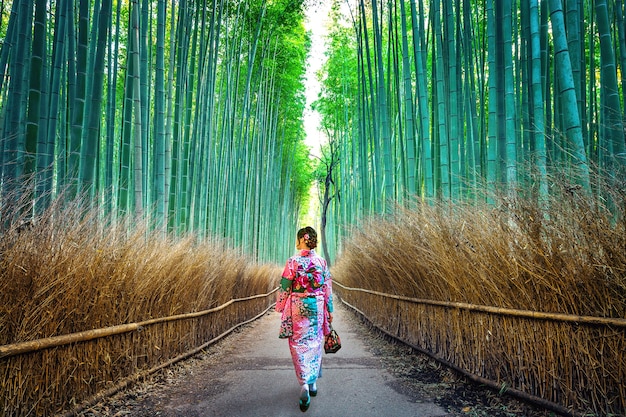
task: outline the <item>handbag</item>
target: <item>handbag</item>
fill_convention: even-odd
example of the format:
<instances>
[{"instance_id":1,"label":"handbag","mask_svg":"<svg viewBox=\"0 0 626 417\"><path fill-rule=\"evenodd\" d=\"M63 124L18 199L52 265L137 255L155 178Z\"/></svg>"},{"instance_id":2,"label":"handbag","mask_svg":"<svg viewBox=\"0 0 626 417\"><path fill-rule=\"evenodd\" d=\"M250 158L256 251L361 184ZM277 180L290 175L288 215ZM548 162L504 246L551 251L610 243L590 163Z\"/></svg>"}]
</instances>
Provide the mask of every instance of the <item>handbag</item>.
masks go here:
<instances>
[{"instance_id":1,"label":"handbag","mask_svg":"<svg viewBox=\"0 0 626 417\"><path fill-rule=\"evenodd\" d=\"M338 334L332 327L330 333L325 336L324 347L325 353L336 353L341 347L341 342L340 338Z\"/></svg>"}]
</instances>

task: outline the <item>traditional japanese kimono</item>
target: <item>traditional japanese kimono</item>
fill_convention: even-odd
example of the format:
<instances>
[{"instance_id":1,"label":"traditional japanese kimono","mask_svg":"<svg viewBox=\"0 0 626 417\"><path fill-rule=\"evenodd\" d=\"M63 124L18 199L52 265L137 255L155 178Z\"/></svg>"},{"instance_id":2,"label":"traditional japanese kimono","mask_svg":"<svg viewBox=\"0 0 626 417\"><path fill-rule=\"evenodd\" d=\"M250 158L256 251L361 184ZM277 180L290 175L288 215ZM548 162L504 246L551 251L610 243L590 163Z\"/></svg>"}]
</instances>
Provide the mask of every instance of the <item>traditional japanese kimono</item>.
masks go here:
<instances>
[{"instance_id":1,"label":"traditional japanese kimono","mask_svg":"<svg viewBox=\"0 0 626 417\"><path fill-rule=\"evenodd\" d=\"M281 320L281 327L279 337L288 339L291 354L299 384L313 384L321 374L321 365L324 340L324 336L330 332L330 324L328 320L328 313L332 313L333 309L332 298L332 280L325 260L316 254L314 250L301 250L298 254L288 259L282 275L281 285L275 310L282 313Z\"/></svg>"}]
</instances>

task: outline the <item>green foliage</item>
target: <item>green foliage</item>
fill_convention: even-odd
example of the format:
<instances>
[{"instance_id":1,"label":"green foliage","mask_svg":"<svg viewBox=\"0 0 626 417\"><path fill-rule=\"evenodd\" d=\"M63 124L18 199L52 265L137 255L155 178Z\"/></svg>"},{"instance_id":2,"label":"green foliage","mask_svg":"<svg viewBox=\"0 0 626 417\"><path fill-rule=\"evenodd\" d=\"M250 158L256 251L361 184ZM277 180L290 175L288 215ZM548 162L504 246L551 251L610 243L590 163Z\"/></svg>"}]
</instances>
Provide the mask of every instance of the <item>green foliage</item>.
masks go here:
<instances>
[{"instance_id":1,"label":"green foliage","mask_svg":"<svg viewBox=\"0 0 626 417\"><path fill-rule=\"evenodd\" d=\"M303 25L301 13L299 23L288 27L281 11L276 11L275 15L280 23L275 29L278 37L276 48L278 52L274 61L274 66L276 73L276 81L279 88L277 100L279 107L279 117L283 129L278 135L278 139L284 142L283 151L284 168L289 169L290 175L285 170L283 175L289 175L295 194L295 200L302 211L307 205L313 174L312 163L309 154L310 150L304 143L304 133L303 116L305 106L304 85L305 63L310 47L310 39L306 33ZM295 13L293 1L287 1L287 7L283 13Z\"/></svg>"},{"instance_id":2,"label":"green foliage","mask_svg":"<svg viewBox=\"0 0 626 417\"><path fill-rule=\"evenodd\" d=\"M290 180L300 206L300 216L307 209L310 196L311 187L315 179L316 165L316 161L310 157L310 149L301 141L299 141L296 146L295 151L290 155L286 155L286 157L292 160L294 170Z\"/></svg>"},{"instance_id":3,"label":"green foliage","mask_svg":"<svg viewBox=\"0 0 626 417\"><path fill-rule=\"evenodd\" d=\"M328 133L349 131L356 116L356 102L358 98L357 60L355 41L351 29L337 25L333 25L327 40L326 60L319 75L321 79L321 91L319 97L313 104L314 108L320 113L322 126Z\"/></svg>"},{"instance_id":4,"label":"green foliage","mask_svg":"<svg viewBox=\"0 0 626 417\"><path fill-rule=\"evenodd\" d=\"M623 61L623 25L624 5L607 2L533 2L518 9L513 3L488 0L482 3L470 2L394 0L387 2L333 2L332 22L327 41L327 59L321 75L322 93L315 103L327 135L340 143L341 167L337 180L343 198L333 202L336 235L340 235L348 223L371 212L382 213L394 202L410 201L412 194L432 203L440 199L461 203L484 199L483 186L492 191L508 189L512 196L521 191L527 198L541 200L550 192L546 178L553 172L565 172L573 184L579 183L600 201L614 199L587 179L596 172L613 181L616 189L623 190L623 164L620 158L626 142L623 129L615 129L623 112L625 92L622 72L614 70Z\"/></svg>"},{"instance_id":5,"label":"green foliage","mask_svg":"<svg viewBox=\"0 0 626 417\"><path fill-rule=\"evenodd\" d=\"M224 237L243 252L255 253L264 258L282 258L292 242L265 248L270 231L261 225L284 223L285 216L296 219L308 196L313 171L303 141L304 86L305 60L311 43L303 27L303 0L220 1L159 3L155 1L112 2L111 29L97 50L100 2L89 0L67 10L57 9L65 2L49 3L50 16L71 10L75 13L65 26L55 26L56 19L47 19L46 50L65 50L63 64L29 78L30 53L35 50L28 36L18 37L27 43L16 50L8 41L1 46L6 67L0 93L0 111L7 113L4 131L15 131L5 143L13 152L3 152L1 195L10 195L8 184L20 184L19 172L23 172L25 141L21 130L29 107L31 132L37 128L35 99L44 94L51 77L61 79L58 111L39 117L41 124L50 117L58 121L50 134L56 154L51 159L56 177L42 188L41 194L54 197L68 184L78 188L80 180L102 202L107 194L114 196L99 208L124 213L159 212L159 224L168 224L172 231ZM29 1L10 15L12 2L2 2L0 33L5 34L10 22L24 34L34 31L27 12L32 5ZM105 53L102 82L92 84L85 68L95 62L95 52ZM131 18L131 5L137 5L139 46L131 44L136 29ZM156 45L142 40L157 38L157 15L165 33ZM83 175L79 178L77 156L82 154ZM28 156L35 156L31 134ZM33 102L29 103L24 93L29 92ZM87 85L93 85L97 91L88 91ZM279 211L264 208L278 205ZM79 50L76 39L84 41ZM153 184L159 178L158 188Z\"/></svg>"}]
</instances>

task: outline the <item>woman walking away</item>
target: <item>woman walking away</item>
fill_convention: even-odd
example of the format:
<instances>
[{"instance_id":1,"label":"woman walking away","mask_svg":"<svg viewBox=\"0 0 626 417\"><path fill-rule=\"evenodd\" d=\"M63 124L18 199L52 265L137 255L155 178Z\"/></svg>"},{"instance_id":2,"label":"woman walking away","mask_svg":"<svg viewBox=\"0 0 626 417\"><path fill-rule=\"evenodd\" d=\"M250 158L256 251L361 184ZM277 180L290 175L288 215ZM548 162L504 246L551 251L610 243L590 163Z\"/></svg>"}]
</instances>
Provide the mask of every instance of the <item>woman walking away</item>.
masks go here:
<instances>
[{"instance_id":1,"label":"woman walking away","mask_svg":"<svg viewBox=\"0 0 626 417\"><path fill-rule=\"evenodd\" d=\"M309 408L311 396L317 396L316 382L322 371L321 365L324 340L324 336L329 333L332 320L332 280L326 261L315 253L314 249L317 245L317 233L312 227L305 227L297 232L296 247L298 253L287 260L282 276L281 285L275 310L282 313L280 334L280 338L288 338L289 346L297 378L301 388L299 400L300 410L304 412Z\"/></svg>"}]
</instances>

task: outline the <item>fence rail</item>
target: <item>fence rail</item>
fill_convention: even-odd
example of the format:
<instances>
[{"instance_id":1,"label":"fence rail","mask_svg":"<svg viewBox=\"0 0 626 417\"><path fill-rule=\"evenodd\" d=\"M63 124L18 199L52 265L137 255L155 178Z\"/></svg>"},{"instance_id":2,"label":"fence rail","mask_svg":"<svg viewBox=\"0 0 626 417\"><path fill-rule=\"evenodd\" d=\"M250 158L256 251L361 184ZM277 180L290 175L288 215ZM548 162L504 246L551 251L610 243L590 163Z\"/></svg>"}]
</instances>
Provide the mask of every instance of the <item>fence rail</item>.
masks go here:
<instances>
[{"instance_id":1,"label":"fence rail","mask_svg":"<svg viewBox=\"0 0 626 417\"><path fill-rule=\"evenodd\" d=\"M0 412L2 416L51 415L59 414L71 415L105 395L110 395L133 381L195 354L224 337L235 329L263 315L274 305L276 288L270 292L249 297L234 299L212 309L86 331L32 341L0 346L0 379L3 385L0 391Z\"/></svg>"},{"instance_id":2,"label":"fence rail","mask_svg":"<svg viewBox=\"0 0 626 417\"><path fill-rule=\"evenodd\" d=\"M414 298L384 293L360 288L348 287L335 280L333 282L342 288L349 291L361 292L388 298L420 304L445 307L462 309L470 311L477 311L514 317L522 317L541 320L550 320L564 322L613 326L626 328L626 319L585 316L557 313L538 312L526 310L502 308L496 307L457 302L451 302Z\"/></svg>"},{"instance_id":3,"label":"fence rail","mask_svg":"<svg viewBox=\"0 0 626 417\"><path fill-rule=\"evenodd\" d=\"M147 326L162 323L205 316L222 310L235 303L261 298L265 298L277 291L277 288L270 293L235 299L214 308L196 312L152 319L135 323L130 323L91 330L30 341L0 346L0 359L7 357L65 345L80 342L136 331L140 331Z\"/></svg>"},{"instance_id":4,"label":"fence rail","mask_svg":"<svg viewBox=\"0 0 626 417\"><path fill-rule=\"evenodd\" d=\"M382 331L466 375L471 379L535 403L564 415L577 416L626 415L626 356L626 320L622 319L537 312L441 301L418 299L345 286L335 279L334 286L342 301Z\"/></svg>"},{"instance_id":5,"label":"fence rail","mask_svg":"<svg viewBox=\"0 0 626 417\"><path fill-rule=\"evenodd\" d=\"M275 303L273 303L255 317L235 325L226 331L196 348L180 355L170 360L141 373L124 379L112 387L102 392L98 393L94 396L71 410L62 415L65 417L70 417L76 415L81 411L103 399L111 396L125 388L134 381L148 376L158 371L197 354L225 337L237 328L250 323L258 319L267 313L270 309L274 307Z\"/></svg>"}]
</instances>

